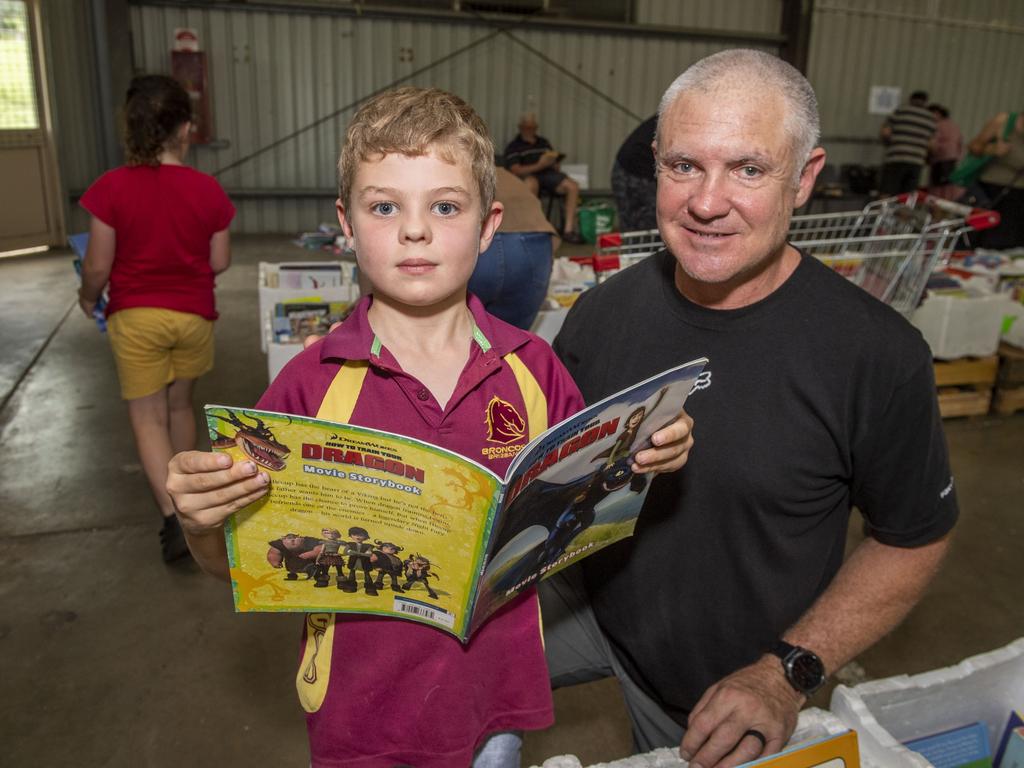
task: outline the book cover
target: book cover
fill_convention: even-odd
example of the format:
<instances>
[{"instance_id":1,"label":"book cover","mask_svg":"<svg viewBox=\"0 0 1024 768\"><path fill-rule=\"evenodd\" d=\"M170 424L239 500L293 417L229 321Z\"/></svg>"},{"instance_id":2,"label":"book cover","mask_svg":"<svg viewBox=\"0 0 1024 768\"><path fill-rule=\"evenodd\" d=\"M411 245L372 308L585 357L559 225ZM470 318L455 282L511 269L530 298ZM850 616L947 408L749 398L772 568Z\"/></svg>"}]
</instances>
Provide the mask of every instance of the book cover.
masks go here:
<instances>
[{"instance_id":1,"label":"book cover","mask_svg":"<svg viewBox=\"0 0 1024 768\"><path fill-rule=\"evenodd\" d=\"M987 729L983 723L976 722L937 733L903 742L904 746L923 755L936 768L991 768L992 764Z\"/></svg>"},{"instance_id":2,"label":"book cover","mask_svg":"<svg viewBox=\"0 0 1024 768\"><path fill-rule=\"evenodd\" d=\"M300 342L311 334L324 335L329 332L331 325L343 319L351 303L344 301L297 301L275 303L272 325L275 341L281 343Z\"/></svg>"},{"instance_id":3,"label":"book cover","mask_svg":"<svg viewBox=\"0 0 1024 768\"><path fill-rule=\"evenodd\" d=\"M81 283L82 268L87 250L89 238L89 233L79 233L68 236L68 242L75 254L73 265L76 275ZM106 332L107 328L105 310L108 300L107 288L104 288L93 310L94 319L100 332Z\"/></svg>"},{"instance_id":4,"label":"book cover","mask_svg":"<svg viewBox=\"0 0 1024 768\"><path fill-rule=\"evenodd\" d=\"M278 266L278 287L287 289L306 290L340 286L344 284L344 276L342 265L336 261L322 264L316 264L306 263L294 265L283 263Z\"/></svg>"},{"instance_id":5,"label":"book cover","mask_svg":"<svg viewBox=\"0 0 1024 768\"><path fill-rule=\"evenodd\" d=\"M205 406L213 449L256 462L271 474L269 494L227 519L225 531L236 611L352 612L402 617L436 626L466 640L487 617L518 593L565 566L631 534L649 485L648 475L636 475L628 468L633 453L650 445L650 435L676 418L707 359L702 358L648 379L587 408L545 432L520 451L503 479L471 460L437 446L384 431L285 414L219 405Z\"/></svg>"},{"instance_id":6,"label":"book cover","mask_svg":"<svg viewBox=\"0 0 1024 768\"><path fill-rule=\"evenodd\" d=\"M1001 768L1005 751L1013 733L1017 729L1024 727L1024 713L1016 710L1011 712L1000 736L995 753L994 764L997 768Z\"/></svg>"},{"instance_id":7,"label":"book cover","mask_svg":"<svg viewBox=\"0 0 1024 768\"><path fill-rule=\"evenodd\" d=\"M859 747L856 732L851 730L835 735L793 745L776 754L743 764L740 768L807 768L859 768L860 764Z\"/></svg>"},{"instance_id":8,"label":"book cover","mask_svg":"<svg viewBox=\"0 0 1024 768\"><path fill-rule=\"evenodd\" d=\"M1003 746L1003 750L1000 755L1000 760L996 764L997 768L1024 768L1024 725L1007 731L1006 736L1006 740Z\"/></svg>"}]
</instances>

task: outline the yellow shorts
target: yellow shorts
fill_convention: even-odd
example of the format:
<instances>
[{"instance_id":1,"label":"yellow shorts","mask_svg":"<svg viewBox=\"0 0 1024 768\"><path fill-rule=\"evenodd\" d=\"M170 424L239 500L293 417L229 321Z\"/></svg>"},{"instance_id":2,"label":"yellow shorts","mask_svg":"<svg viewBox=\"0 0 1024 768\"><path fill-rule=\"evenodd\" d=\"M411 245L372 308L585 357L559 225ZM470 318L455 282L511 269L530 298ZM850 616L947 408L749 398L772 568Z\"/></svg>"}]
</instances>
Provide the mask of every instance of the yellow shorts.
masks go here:
<instances>
[{"instance_id":1,"label":"yellow shorts","mask_svg":"<svg viewBox=\"0 0 1024 768\"><path fill-rule=\"evenodd\" d=\"M142 307L121 310L108 317L108 332L118 373L122 397L127 400L141 398L159 391L175 380L184 379L196 379L212 369L214 359L213 322L197 315L161 308Z\"/></svg>"}]
</instances>

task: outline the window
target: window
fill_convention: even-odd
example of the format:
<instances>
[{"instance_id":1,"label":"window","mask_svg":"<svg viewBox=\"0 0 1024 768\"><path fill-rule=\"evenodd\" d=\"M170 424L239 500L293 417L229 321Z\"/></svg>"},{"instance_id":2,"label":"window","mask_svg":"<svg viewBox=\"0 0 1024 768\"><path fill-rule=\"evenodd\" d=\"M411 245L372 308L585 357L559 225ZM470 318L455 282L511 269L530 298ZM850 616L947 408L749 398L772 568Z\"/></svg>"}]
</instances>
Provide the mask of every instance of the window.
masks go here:
<instances>
[{"instance_id":1,"label":"window","mask_svg":"<svg viewBox=\"0 0 1024 768\"><path fill-rule=\"evenodd\" d=\"M0 0L0 129L34 129L39 127L39 121L35 93L31 54L27 7L23 0Z\"/></svg>"}]
</instances>

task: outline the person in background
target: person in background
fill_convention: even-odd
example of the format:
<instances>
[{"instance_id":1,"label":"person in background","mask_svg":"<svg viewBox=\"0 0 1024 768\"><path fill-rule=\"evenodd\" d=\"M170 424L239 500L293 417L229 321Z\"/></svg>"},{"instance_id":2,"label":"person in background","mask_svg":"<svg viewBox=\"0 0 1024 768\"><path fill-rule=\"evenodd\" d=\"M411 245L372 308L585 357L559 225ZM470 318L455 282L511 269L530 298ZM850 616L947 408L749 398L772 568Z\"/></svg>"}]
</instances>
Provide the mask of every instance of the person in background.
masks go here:
<instances>
[{"instance_id":1,"label":"person in background","mask_svg":"<svg viewBox=\"0 0 1024 768\"><path fill-rule=\"evenodd\" d=\"M925 91L916 91L911 94L909 103L894 110L884 122L879 134L885 146L885 156L879 182L879 191L884 195L896 195L917 189L936 127L935 116L927 109L928 95Z\"/></svg>"},{"instance_id":2,"label":"person in background","mask_svg":"<svg viewBox=\"0 0 1024 768\"><path fill-rule=\"evenodd\" d=\"M657 183L653 148L657 118L656 114L643 122L633 130L618 150L611 174L611 182L618 215L618 229L624 232L656 229L657 225L655 203Z\"/></svg>"},{"instance_id":3,"label":"person in background","mask_svg":"<svg viewBox=\"0 0 1024 768\"><path fill-rule=\"evenodd\" d=\"M927 108L936 118L936 129L928 155L929 163L929 193L946 199L955 200L962 191L957 185L949 183L949 177L963 155L963 137L960 128L950 117L949 109L934 102Z\"/></svg>"},{"instance_id":4,"label":"person in background","mask_svg":"<svg viewBox=\"0 0 1024 768\"><path fill-rule=\"evenodd\" d=\"M727 50L698 61L671 84L661 100L656 138L658 226L666 248L579 295L553 345L589 404L598 401L628 383L702 355L710 360L685 405L700 427L699 440L683 470L654 478L633 535L542 582L540 591L549 666L556 687L613 675L619 679L639 749L676 746L692 768L729 768L783 748L808 697L833 673L897 626L920 598L944 558L958 511L938 407L931 351L919 332L901 315L786 240L793 210L807 201L824 162L815 94L804 76L784 61L759 50ZM867 536L844 558L852 507L866 520Z\"/></svg>"},{"instance_id":5,"label":"person in background","mask_svg":"<svg viewBox=\"0 0 1024 768\"><path fill-rule=\"evenodd\" d=\"M196 432L192 396L195 379L212 369L214 360L213 323L216 318L213 277L230 266L229 225L236 211L216 179L186 166L192 123L191 100L182 86L172 78L159 74L133 78L127 93L124 114L125 165L104 174L89 187L79 202L91 215L88 246L84 261L79 305L88 318L109 281L109 302L106 309L110 342L140 459L163 521L160 536L163 559L169 562L185 556L188 551L166 484L168 462L173 454L196 448Z\"/></svg>"},{"instance_id":6,"label":"person in background","mask_svg":"<svg viewBox=\"0 0 1024 768\"><path fill-rule=\"evenodd\" d=\"M555 229L544 215L538 199L523 181L500 166L496 171L496 186L495 197L504 207L502 221L488 249L481 253L469 282L469 291L480 299L488 312L521 329L529 330L546 296L551 273L553 254L560 242Z\"/></svg>"},{"instance_id":7,"label":"person in background","mask_svg":"<svg viewBox=\"0 0 1024 768\"><path fill-rule=\"evenodd\" d=\"M567 243L580 244L585 241L577 230L577 213L579 202L579 186L577 182L559 170L559 164L564 155L556 151L548 140L537 133L538 125L536 114L526 113L521 116L518 126L519 133L505 148L504 157L506 168L525 182L532 193L537 196L542 191L549 195L565 195L565 213L562 238Z\"/></svg>"},{"instance_id":8,"label":"person in background","mask_svg":"<svg viewBox=\"0 0 1024 768\"><path fill-rule=\"evenodd\" d=\"M967 146L972 154L989 156L993 158L984 169L979 178L980 185L990 200L992 207L1001 213L1000 226L970 236L972 240L978 247L993 249L1006 249L1024 246L1024 110L1013 113L1001 112L992 117ZM1003 139L1012 115L1016 117L1009 129L1009 138Z\"/></svg>"}]
</instances>

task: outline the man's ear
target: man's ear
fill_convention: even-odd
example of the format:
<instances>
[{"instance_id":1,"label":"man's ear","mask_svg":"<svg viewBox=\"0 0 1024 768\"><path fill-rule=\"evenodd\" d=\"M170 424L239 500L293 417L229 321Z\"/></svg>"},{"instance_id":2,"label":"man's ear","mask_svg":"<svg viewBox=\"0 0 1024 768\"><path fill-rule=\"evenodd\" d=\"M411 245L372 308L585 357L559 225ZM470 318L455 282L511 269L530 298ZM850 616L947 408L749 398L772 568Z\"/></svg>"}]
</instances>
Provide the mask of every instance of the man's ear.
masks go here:
<instances>
[{"instance_id":1,"label":"man's ear","mask_svg":"<svg viewBox=\"0 0 1024 768\"><path fill-rule=\"evenodd\" d=\"M825 149L816 146L811 152L801 172L798 182L798 186L794 208L799 208L805 204L813 192L816 180L825 164L826 156Z\"/></svg>"},{"instance_id":2,"label":"man's ear","mask_svg":"<svg viewBox=\"0 0 1024 768\"><path fill-rule=\"evenodd\" d=\"M502 203L493 200L489 211L483 220L481 229L479 253L482 253L487 250L502 221L504 208Z\"/></svg>"}]
</instances>

